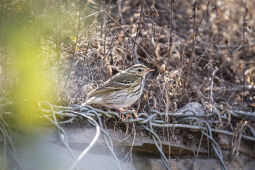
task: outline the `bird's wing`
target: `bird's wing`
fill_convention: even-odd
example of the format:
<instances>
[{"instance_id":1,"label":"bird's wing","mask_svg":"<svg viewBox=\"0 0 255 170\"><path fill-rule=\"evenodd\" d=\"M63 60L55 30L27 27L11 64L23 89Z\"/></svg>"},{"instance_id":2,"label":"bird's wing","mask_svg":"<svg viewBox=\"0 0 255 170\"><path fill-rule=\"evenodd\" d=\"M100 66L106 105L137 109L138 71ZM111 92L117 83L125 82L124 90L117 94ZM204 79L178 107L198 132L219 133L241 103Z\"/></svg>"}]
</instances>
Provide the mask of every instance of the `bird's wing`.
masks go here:
<instances>
[{"instance_id":1,"label":"bird's wing","mask_svg":"<svg viewBox=\"0 0 255 170\"><path fill-rule=\"evenodd\" d=\"M123 90L129 88L136 80L137 79L135 75L131 75L126 73L119 73L117 74L108 80L103 84L103 86L97 88L89 94L89 97L93 97L93 96L97 97L107 95L117 91Z\"/></svg>"}]
</instances>

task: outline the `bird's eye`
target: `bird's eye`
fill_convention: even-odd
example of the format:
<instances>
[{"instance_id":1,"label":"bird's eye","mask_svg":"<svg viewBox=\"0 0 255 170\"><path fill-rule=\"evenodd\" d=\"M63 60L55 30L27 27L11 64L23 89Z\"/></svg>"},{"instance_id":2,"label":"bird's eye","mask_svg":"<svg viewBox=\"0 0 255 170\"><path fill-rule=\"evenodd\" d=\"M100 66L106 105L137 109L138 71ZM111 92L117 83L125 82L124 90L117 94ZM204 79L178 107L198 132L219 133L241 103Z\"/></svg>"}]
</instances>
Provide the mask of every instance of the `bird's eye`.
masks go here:
<instances>
[{"instance_id":1,"label":"bird's eye","mask_svg":"<svg viewBox=\"0 0 255 170\"><path fill-rule=\"evenodd\" d=\"M142 69L138 69L138 72L142 72Z\"/></svg>"}]
</instances>

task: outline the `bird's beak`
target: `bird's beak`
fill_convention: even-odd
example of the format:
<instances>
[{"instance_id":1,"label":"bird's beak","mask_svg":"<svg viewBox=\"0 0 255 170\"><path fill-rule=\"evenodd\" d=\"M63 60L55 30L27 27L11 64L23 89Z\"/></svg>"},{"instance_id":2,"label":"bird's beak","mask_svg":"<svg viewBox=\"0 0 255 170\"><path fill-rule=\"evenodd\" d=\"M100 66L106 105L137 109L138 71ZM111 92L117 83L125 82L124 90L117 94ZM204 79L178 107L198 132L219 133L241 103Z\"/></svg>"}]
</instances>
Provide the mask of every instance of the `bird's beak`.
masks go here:
<instances>
[{"instance_id":1,"label":"bird's beak","mask_svg":"<svg viewBox=\"0 0 255 170\"><path fill-rule=\"evenodd\" d=\"M148 69L147 72L152 72L156 70L153 69Z\"/></svg>"}]
</instances>

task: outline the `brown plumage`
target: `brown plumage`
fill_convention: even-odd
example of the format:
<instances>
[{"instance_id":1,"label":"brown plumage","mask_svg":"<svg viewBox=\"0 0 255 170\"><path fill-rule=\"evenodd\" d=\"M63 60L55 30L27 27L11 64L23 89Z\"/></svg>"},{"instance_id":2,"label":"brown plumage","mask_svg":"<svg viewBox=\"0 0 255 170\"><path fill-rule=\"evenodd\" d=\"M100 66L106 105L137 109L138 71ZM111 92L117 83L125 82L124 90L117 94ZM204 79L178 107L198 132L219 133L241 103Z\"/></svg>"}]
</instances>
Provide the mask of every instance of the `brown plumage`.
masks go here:
<instances>
[{"instance_id":1,"label":"brown plumage","mask_svg":"<svg viewBox=\"0 0 255 170\"><path fill-rule=\"evenodd\" d=\"M83 105L88 104L98 104L111 108L122 110L122 109L130 106L138 100L142 94L144 86L145 78L146 74L151 71L153 71L153 70L141 64L136 64L124 71L119 73L112 77L108 80L101 86L95 89L88 95L88 99L86 101Z\"/></svg>"}]
</instances>

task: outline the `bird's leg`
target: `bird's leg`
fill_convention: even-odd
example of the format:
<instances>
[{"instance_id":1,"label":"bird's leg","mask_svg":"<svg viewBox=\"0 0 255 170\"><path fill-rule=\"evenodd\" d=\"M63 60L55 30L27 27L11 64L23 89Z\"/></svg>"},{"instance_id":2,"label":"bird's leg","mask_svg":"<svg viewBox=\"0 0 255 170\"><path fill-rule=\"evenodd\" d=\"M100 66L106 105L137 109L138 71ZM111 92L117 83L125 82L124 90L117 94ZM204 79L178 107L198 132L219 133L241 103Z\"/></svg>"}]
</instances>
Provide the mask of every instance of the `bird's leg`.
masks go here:
<instances>
[{"instance_id":1,"label":"bird's leg","mask_svg":"<svg viewBox=\"0 0 255 170\"><path fill-rule=\"evenodd\" d=\"M127 116L123 115L123 111L124 112L128 111L122 108L120 109L118 109L120 113L120 116L121 120L127 120L130 116L131 118L131 114L127 114L125 115ZM137 112L136 111L132 109L134 113L135 117L136 119L137 117Z\"/></svg>"},{"instance_id":2,"label":"bird's leg","mask_svg":"<svg viewBox=\"0 0 255 170\"><path fill-rule=\"evenodd\" d=\"M129 108L132 110L135 117L136 118L138 118L138 114L136 110L131 107Z\"/></svg>"},{"instance_id":3,"label":"bird's leg","mask_svg":"<svg viewBox=\"0 0 255 170\"><path fill-rule=\"evenodd\" d=\"M123 112L127 111L126 110L122 108L117 109L119 110L120 114L120 118L121 120L125 120L125 116L124 116Z\"/></svg>"},{"instance_id":4,"label":"bird's leg","mask_svg":"<svg viewBox=\"0 0 255 170\"><path fill-rule=\"evenodd\" d=\"M120 118L122 121L128 119L128 117L131 115L127 114L126 118L123 114L123 112L126 111L125 109L121 108L117 110L121 111L120 112ZM126 137L129 131L129 124L127 123L125 123L126 129L125 135Z\"/></svg>"},{"instance_id":5,"label":"bird's leg","mask_svg":"<svg viewBox=\"0 0 255 170\"><path fill-rule=\"evenodd\" d=\"M136 110L130 107L128 109L132 110L136 119L138 116ZM131 114L126 114L126 115L123 120L127 120L130 116L131 118ZM125 111L127 111L126 109ZM124 109L123 108L123 110L124 110Z\"/></svg>"}]
</instances>

